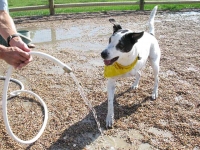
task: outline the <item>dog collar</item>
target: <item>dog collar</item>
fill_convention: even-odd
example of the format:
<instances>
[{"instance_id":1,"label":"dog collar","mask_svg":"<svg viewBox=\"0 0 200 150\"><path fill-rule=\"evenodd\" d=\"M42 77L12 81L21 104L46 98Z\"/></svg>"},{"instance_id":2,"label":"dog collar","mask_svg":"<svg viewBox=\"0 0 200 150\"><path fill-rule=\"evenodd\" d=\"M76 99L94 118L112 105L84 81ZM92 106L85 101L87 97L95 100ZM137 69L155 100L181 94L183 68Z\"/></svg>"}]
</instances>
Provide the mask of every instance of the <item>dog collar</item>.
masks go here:
<instances>
[{"instance_id":1,"label":"dog collar","mask_svg":"<svg viewBox=\"0 0 200 150\"><path fill-rule=\"evenodd\" d=\"M138 60L140 60L140 59L139 55L133 62L133 63L127 66L124 66L116 62L115 61L112 65L106 66L104 66L104 77L108 78L113 77L124 74L132 70L135 66Z\"/></svg>"}]
</instances>

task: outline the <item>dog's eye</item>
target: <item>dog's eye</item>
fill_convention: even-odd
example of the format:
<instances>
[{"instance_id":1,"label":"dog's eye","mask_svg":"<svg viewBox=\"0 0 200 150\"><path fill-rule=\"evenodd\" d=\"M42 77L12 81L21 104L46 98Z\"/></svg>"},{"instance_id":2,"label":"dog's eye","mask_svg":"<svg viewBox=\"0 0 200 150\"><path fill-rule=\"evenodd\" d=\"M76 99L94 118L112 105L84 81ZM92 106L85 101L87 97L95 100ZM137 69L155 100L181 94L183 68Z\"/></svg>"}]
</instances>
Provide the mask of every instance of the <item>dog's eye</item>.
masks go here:
<instances>
[{"instance_id":1,"label":"dog's eye","mask_svg":"<svg viewBox=\"0 0 200 150\"><path fill-rule=\"evenodd\" d=\"M119 42L116 47L121 50L125 47L124 46L122 42Z\"/></svg>"}]
</instances>

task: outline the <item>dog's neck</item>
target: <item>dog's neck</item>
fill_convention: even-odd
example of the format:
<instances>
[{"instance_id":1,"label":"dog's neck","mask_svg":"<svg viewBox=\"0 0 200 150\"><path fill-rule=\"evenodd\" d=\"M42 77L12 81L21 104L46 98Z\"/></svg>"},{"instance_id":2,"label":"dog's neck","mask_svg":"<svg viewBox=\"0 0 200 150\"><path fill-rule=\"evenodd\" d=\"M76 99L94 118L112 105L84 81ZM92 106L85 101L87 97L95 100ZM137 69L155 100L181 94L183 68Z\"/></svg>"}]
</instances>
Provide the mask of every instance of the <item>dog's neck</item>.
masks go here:
<instances>
[{"instance_id":1,"label":"dog's neck","mask_svg":"<svg viewBox=\"0 0 200 150\"><path fill-rule=\"evenodd\" d=\"M117 61L117 63L121 64L123 66L127 66L133 63L133 61L138 57L138 53L134 48L128 53L124 54L124 56L119 58Z\"/></svg>"}]
</instances>

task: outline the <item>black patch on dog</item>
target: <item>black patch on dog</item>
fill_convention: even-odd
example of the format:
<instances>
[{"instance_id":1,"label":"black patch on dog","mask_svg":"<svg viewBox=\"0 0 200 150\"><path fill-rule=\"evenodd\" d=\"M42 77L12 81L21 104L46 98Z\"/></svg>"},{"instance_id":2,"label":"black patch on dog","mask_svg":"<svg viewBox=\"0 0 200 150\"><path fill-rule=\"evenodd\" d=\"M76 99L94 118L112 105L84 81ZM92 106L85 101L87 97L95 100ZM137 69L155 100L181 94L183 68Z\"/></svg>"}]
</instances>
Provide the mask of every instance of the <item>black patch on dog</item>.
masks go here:
<instances>
[{"instance_id":1,"label":"black patch on dog","mask_svg":"<svg viewBox=\"0 0 200 150\"><path fill-rule=\"evenodd\" d=\"M109 43L111 43L111 36L109 39Z\"/></svg>"},{"instance_id":2,"label":"black patch on dog","mask_svg":"<svg viewBox=\"0 0 200 150\"><path fill-rule=\"evenodd\" d=\"M129 31L130 30L120 30L121 33L125 33Z\"/></svg>"},{"instance_id":3,"label":"black patch on dog","mask_svg":"<svg viewBox=\"0 0 200 150\"><path fill-rule=\"evenodd\" d=\"M112 23L114 25L113 28L113 34L119 30L122 29L121 25L116 22L115 19L111 19L113 18L109 19L110 23Z\"/></svg>"},{"instance_id":4,"label":"black patch on dog","mask_svg":"<svg viewBox=\"0 0 200 150\"><path fill-rule=\"evenodd\" d=\"M123 29L119 29L119 30L113 33L113 36L118 33L125 33L129 31L130 30Z\"/></svg>"},{"instance_id":5,"label":"black patch on dog","mask_svg":"<svg viewBox=\"0 0 200 150\"><path fill-rule=\"evenodd\" d=\"M141 58L138 54L138 60L141 60L142 58L142 56Z\"/></svg>"},{"instance_id":6,"label":"black patch on dog","mask_svg":"<svg viewBox=\"0 0 200 150\"><path fill-rule=\"evenodd\" d=\"M113 27L113 33L117 32L119 30L123 28L118 24L115 24Z\"/></svg>"},{"instance_id":7,"label":"black patch on dog","mask_svg":"<svg viewBox=\"0 0 200 150\"><path fill-rule=\"evenodd\" d=\"M126 34L123 36L122 37L119 41L117 45L116 44L116 49L122 52L130 52L135 43L137 43L138 39L139 39L143 36L144 32L139 32L141 33L130 33Z\"/></svg>"}]
</instances>

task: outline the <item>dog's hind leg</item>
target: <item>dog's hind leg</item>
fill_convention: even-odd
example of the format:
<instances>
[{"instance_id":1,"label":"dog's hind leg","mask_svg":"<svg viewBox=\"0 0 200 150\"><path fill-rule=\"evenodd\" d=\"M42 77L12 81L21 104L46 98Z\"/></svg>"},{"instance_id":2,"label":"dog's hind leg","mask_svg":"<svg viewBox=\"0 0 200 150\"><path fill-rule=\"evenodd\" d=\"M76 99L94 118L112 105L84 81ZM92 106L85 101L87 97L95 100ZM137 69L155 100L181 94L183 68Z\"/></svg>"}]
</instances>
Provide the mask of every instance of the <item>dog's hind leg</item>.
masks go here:
<instances>
[{"instance_id":1,"label":"dog's hind leg","mask_svg":"<svg viewBox=\"0 0 200 150\"><path fill-rule=\"evenodd\" d=\"M112 126L114 123L114 108L113 103L114 99L115 87L115 79L109 78L111 79L108 79L107 87L108 97L108 110L106 120L106 127L108 128L112 128Z\"/></svg>"},{"instance_id":2,"label":"dog's hind leg","mask_svg":"<svg viewBox=\"0 0 200 150\"><path fill-rule=\"evenodd\" d=\"M149 60L153 70L154 78L154 86L152 94L152 99L156 99L158 96L158 90L159 76L158 77L159 71L159 64L160 58L152 59L150 58Z\"/></svg>"},{"instance_id":3,"label":"dog's hind leg","mask_svg":"<svg viewBox=\"0 0 200 150\"><path fill-rule=\"evenodd\" d=\"M139 70L136 74L136 79L131 88L133 89L137 89L138 87L139 81L141 76L141 72Z\"/></svg>"}]
</instances>

